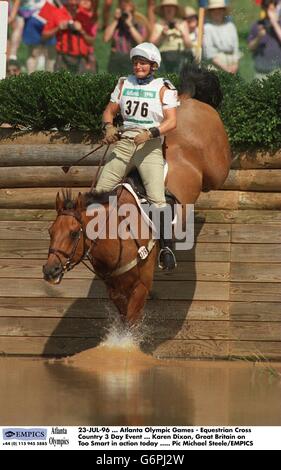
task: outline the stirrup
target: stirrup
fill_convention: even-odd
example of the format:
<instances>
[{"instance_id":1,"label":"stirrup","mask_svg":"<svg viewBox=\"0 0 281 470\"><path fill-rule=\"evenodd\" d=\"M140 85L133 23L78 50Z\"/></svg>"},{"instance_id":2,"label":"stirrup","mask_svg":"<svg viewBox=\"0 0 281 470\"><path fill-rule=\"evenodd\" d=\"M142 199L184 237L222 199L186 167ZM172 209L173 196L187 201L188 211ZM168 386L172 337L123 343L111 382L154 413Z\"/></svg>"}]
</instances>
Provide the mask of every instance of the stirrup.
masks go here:
<instances>
[{"instance_id":1,"label":"stirrup","mask_svg":"<svg viewBox=\"0 0 281 470\"><path fill-rule=\"evenodd\" d=\"M176 268L177 266L176 258L173 252L169 247L165 246L166 247L161 248L159 252L158 259L158 267L163 270L167 270L170 271ZM162 255L164 259L161 262L161 260Z\"/></svg>"}]
</instances>

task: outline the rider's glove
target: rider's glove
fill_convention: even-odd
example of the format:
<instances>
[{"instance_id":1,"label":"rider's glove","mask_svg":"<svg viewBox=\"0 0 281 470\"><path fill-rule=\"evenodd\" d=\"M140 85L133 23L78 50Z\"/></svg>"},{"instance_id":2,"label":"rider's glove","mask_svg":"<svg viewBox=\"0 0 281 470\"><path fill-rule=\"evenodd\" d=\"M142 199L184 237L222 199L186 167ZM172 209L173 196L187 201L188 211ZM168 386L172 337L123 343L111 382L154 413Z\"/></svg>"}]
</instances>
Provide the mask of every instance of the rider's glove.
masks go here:
<instances>
[{"instance_id":1,"label":"rider's glove","mask_svg":"<svg viewBox=\"0 0 281 470\"><path fill-rule=\"evenodd\" d=\"M146 129L135 136L134 141L135 145L139 145L144 143L152 138L152 136L149 130L150 129Z\"/></svg>"},{"instance_id":2,"label":"rider's glove","mask_svg":"<svg viewBox=\"0 0 281 470\"><path fill-rule=\"evenodd\" d=\"M115 143L119 138L118 130L114 125L110 123L106 123L104 126L104 137L103 139L104 143L109 144Z\"/></svg>"}]
</instances>

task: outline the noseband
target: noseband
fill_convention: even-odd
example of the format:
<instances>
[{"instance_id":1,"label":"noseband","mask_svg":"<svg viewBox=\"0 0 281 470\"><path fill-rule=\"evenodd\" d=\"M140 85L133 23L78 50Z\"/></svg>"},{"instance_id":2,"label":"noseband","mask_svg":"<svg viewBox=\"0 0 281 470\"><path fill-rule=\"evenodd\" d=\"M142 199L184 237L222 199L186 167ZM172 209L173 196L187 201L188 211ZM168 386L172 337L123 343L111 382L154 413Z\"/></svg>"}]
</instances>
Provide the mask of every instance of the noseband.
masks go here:
<instances>
[{"instance_id":1,"label":"noseband","mask_svg":"<svg viewBox=\"0 0 281 470\"><path fill-rule=\"evenodd\" d=\"M49 255L53 254L56 256L60 263L63 273L71 270L85 258L85 242L84 231L82 225L82 221L75 214L65 211L59 212L59 216L70 216L76 219L80 226L79 235L75 241L74 245L70 254L69 254L64 251L60 249L54 248L49 248ZM81 236L83 236L84 247L82 256L77 262L73 262L73 258L74 258ZM63 263L59 254L66 258L66 262Z\"/></svg>"}]
</instances>

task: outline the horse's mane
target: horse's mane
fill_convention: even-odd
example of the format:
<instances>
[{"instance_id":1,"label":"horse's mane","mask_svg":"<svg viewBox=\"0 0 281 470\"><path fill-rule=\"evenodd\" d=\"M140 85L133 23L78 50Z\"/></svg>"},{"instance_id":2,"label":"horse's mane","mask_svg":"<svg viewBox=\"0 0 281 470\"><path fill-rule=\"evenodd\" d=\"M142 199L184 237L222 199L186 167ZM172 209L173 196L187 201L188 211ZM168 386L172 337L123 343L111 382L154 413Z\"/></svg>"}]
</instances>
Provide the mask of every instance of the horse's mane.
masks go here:
<instances>
[{"instance_id":1,"label":"horse's mane","mask_svg":"<svg viewBox=\"0 0 281 470\"><path fill-rule=\"evenodd\" d=\"M63 205L63 209L66 210L70 210L75 209L76 205L75 201L72 196L72 190L68 188L64 189L62 189Z\"/></svg>"},{"instance_id":2,"label":"horse's mane","mask_svg":"<svg viewBox=\"0 0 281 470\"><path fill-rule=\"evenodd\" d=\"M179 93L182 94L187 94L196 99L200 101L208 104L217 110L223 99L223 94L221 88L219 79L217 75L212 71L194 64L186 64L183 68L180 74Z\"/></svg>"},{"instance_id":3,"label":"horse's mane","mask_svg":"<svg viewBox=\"0 0 281 470\"><path fill-rule=\"evenodd\" d=\"M96 193L95 190L88 192L82 194L84 207L86 208L90 205L94 203L105 204L109 203L109 197L118 195L118 189L115 189L108 192L100 193ZM73 197L71 189L67 188L68 189L62 189L61 191L63 199L63 210L76 210L76 201Z\"/></svg>"},{"instance_id":4,"label":"horse's mane","mask_svg":"<svg viewBox=\"0 0 281 470\"><path fill-rule=\"evenodd\" d=\"M83 193L83 198L84 204L86 208L90 205L94 203L105 204L109 203L109 197L117 194L117 190L112 190L112 191L101 193L97 193L94 191Z\"/></svg>"}]
</instances>

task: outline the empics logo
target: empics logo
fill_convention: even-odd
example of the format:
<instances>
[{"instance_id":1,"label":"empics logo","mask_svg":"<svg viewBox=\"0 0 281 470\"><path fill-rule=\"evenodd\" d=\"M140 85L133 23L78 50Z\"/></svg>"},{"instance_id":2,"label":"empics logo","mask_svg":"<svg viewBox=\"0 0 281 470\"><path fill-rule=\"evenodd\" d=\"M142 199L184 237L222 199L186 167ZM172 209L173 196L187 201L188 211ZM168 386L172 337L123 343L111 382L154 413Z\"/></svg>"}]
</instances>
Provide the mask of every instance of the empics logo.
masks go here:
<instances>
[{"instance_id":1,"label":"empics logo","mask_svg":"<svg viewBox=\"0 0 281 470\"><path fill-rule=\"evenodd\" d=\"M3 440L16 440L27 441L42 440L46 440L47 438L47 429L41 428L5 428L2 430L3 436Z\"/></svg>"}]
</instances>

